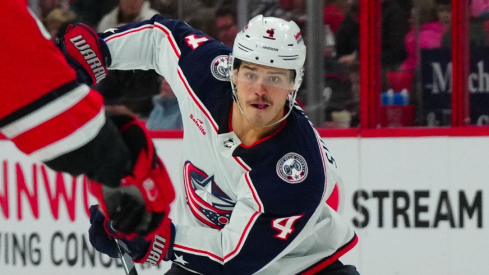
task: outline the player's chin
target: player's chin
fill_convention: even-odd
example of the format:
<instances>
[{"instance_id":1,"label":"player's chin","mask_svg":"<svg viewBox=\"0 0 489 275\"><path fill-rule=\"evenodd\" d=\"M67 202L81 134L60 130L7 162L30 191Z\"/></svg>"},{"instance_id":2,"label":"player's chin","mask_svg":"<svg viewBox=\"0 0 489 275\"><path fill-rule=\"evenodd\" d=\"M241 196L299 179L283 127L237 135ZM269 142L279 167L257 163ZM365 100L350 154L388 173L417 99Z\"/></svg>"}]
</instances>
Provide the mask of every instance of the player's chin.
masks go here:
<instances>
[{"instance_id":1,"label":"player's chin","mask_svg":"<svg viewBox=\"0 0 489 275\"><path fill-rule=\"evenodd\" d=\"M252 116L250 120L251 121L253 125L257 126L264 127L268 125L269 125L274 122L271 118L267 116L263 116L258 114L259 115Z\"/></svg>"}]
</instances>

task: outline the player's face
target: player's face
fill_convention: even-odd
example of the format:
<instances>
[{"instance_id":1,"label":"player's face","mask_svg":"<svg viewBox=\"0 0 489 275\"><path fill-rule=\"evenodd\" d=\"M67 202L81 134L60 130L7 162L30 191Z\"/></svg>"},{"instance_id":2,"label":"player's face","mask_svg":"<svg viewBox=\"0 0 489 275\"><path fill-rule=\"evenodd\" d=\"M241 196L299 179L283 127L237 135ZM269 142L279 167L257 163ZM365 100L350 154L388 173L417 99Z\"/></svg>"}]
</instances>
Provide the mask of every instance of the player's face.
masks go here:
<instances>
[{"instance_id":1,"label":"player's face","mask_svg":"<svg viewBox=\"0 0 489 275\"><path fill-rule=\"evenodd\" d=\"M288 94L293 93L293 83L291 80L291 74L290 70L263 66L247 62L243 62L240 66L239 70L235 70L233 79L236 89L239 103L248 121L255 126L263 126L268 125L282 118L284 114L284 110Z\"/></svg>"}]
</instances>

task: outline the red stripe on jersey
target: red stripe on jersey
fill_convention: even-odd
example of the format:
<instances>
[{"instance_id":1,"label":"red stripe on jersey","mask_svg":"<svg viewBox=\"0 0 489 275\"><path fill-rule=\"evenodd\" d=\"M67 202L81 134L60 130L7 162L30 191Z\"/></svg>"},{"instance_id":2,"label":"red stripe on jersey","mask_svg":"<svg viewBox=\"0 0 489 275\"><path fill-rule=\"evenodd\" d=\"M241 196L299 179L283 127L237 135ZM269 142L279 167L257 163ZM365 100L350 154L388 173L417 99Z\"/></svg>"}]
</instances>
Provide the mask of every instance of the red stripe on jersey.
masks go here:
<instances>
[{"instance_id":1,"label":"red stripe on jersey","mask_svg":"<svg viewBox=\"0 0 489 275\"><path fill-rule=\"evenodd\" d=\"M319 150L323 166L325 179L325 182L323 194L323 199L326 194L328 181L327 180L327 164L325 158L325 153L323 148L323 144L321 142L319 134L316 134L316 138L319 148Z\"/></svg>"},{"instance_id":2,"label":"red stripe on jersey","mask_svg":"<svg viewBox=\"0 0 489 275\"><path fill-rule=\"evenodd\" d=\"M178 69L178 74L180 79L184 85L188 93L191 97L195 103L208 119L211 123L216 133L218 133L218 128L215 121L213 119L206 109L202 107L202 105L200 101L198 100L193 91L189 86L184 77L180 69Z\"/></svg>"},{"instance_id":3,"label":"red stripe on jersey","mask_svg":"<svg viewBox=\"0 0 489 275\"><path fill-rule=\"evenodd\" d=\"M263 212L263 207L264 209L262 202L259 200L256 189L254 187L249 176L249 173L246 173L245 176L246 181L252 193L253 197L259 208L258 210L259 212Z\"/></svg>"},{"instance_id":4,"label":"red stripe on jersey","mask_svg":"<svg viewBox=\"0 0 489 275\"><path fill-rule=\"evenodd\" d=\"M236 247L232 252L227 255L224 256L224 260L226 260L238 253L239 249L242 247L245 237L248 233L250 229L252 224L254 224L260 213L259 212L255 212L250 219L243 232L240 238Z\"/></svg>"},{"instance_id":5,"label":"red stripe on jersey","mask_svg":"<svg viewBox=\"0 0 489 275\"><path fill-rule=\"evenodd\" d=\"M234 155L234 158L238 164L242 167L248 172L252 169L247 165L244 162L240 157L235 157Z\"/></svg>"},{"instance_id":6,"label":"red stripe on jersey","mask_svg":"<svg viewBox=\"0 0 489 275\"><path fill-rule=\"evenodd\" d=\"M178 48L170 31L165 27L161 25L156 24L154 25L150 25L141 27L123 32L110 36L105 39L105 42L108 42L114 39L118 38L134 33L149 29L152 29L156 27L157 29L161 30L166 34L167 38L177 57L178 58L180 58L180 52Z\"/></svg>"},{"instance_id":7,"label":"red stripe on jersey","mask_svg":"<svg viewBox=\"0 0 489 275\"><path fill-rule=\"evenodd\" d=\"M164 26L155 24L154 26L161 30L166 34L169 41L169 42L178 58L180 58L180 52L174 40L173 36L172 36L170 31L165 27Z\"/></svg>"},{"instance_id":8,"label":"red stripe on jersey","mask_svg":"<svg viewBox=\"0 0 489 275\"><path fill-rule=\"evenodd\" d=\"M334 262L336 261L347 252L353 248L358 242L358 237L355 233L355 235L352 240L329 257L307 270L302 273L298 274L305 275L311 275L315 274L330 265Z\"/></svg>"},{"instance_id":9,"label":"red stripe on jersey","mask_svg":"<svg viewBox=\"0 0 489 275\"><path fill-rule=\"evenodd\" d=\"M166 34L168 40L177 58L181 57L180 51L171 33L164 25L160 25L155 23L155 25L149 26L144 27L139 29L136 29L118 34L113 36L108 37L105 41L106 43L115 38L121 37L125 35L133 33L150 28L156 27L158 29L162 31ZM211 117L209 113L203 108L201 103L197 99L194 93L181 73L180 69L178 69L178 74L180 79L184 85L184 86L194 101L197 105L202 111L211 123L215 131L218 132L218 128L215 122Z\"/></svg>"},{"instance_id":10,"label":"red stripe on jersey","mask_svg":"<svg viewBox=\"0 0 489 275\"><path fill-rule=\"evenodd\" d=\"M254 143L248 146L243 144L239 145L242 147L247 149L252 148L252 147L257 145L271 138L279 133L285 126L287 119L283 120L285 121L282 121L278 129L277 129L271 134L254 142Z\"/></svg>"},{"instance_id":11,"label":"red stripe on jersey","mask_svg":"<svg viewBox=\"0 0 489 275\"><path fill-rule=\"evenodd\" d=\"M107 37L107 39L105 39L105 42L108 42L113 39L117 38L133 33L141 31L147 29L153 29L153 25L149 25L151 26L145 26L127 31L123 32Z\"/></svg>"},{"instance_id":12,"label":"red stripe on jersey","mask_svg":"<svg viewBox=\"0 0 489 275\"><path fill-rule=\"evenodd\" d=\"M36 151L60 140L68 136L93 119L99 114L103 106L103 100L100 94L90 90L90 93L80 101L69 109L45 122L11 139L23 153L30 154Z\"/></svg>"},{"instance_id":13,"label":"red stripe on jersey","mask_svg":"<svg viewBox=\"0 0 489 275\"><path fill-rule=\"evenodd\" d=\"M243 244L245 237L248 233L250 229L252 224L255 222L258 217L260 213L256 212L255 212L250 219L243 232L241 235L237 245L233 251L223 257L221 257L213 253L207 251L184 246L183 245L175 244L174 247L188 252L190 253L197 254L206 255L222 263L231 257L232 257L236 254L237 254Z\"/></svg>"}]
</instances>

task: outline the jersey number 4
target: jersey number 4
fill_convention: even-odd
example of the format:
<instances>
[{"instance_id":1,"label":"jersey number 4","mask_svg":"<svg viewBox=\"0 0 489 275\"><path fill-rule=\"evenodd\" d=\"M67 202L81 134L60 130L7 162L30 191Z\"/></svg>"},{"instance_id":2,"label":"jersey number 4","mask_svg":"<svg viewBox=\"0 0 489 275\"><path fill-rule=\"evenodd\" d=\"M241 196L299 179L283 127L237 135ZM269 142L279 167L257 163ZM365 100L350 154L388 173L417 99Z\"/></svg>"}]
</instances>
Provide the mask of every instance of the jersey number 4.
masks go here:
<instances>
[{"instance_id":1,"label":"jersey number 4","mask_svg":"<svg viewBox=\"0 0 489 275\"><path fill-rule=\"evenodd\" d=\"M281 239L286 240L287 240L288 237L294 230L293 226L297 220L303 216L304 215L296 215L298 216L293 216L284 218L280 218L272 220L272 227L277 230L280 232L274 237Z\"/></svg>"},{"instance_id":2,"label":"jersey number 4","mask_svg":"<svg viewBox=\"0 0 489 275\"><path fill-rule=\"evenodd\" d=\"M207 37L201 36L203 37L198 37L194 34L193 34L185 37L185 40L188 46L192 48L192 50L194 50L198 47L205 42L209 40Z\"/></svg>"}]
</instances>

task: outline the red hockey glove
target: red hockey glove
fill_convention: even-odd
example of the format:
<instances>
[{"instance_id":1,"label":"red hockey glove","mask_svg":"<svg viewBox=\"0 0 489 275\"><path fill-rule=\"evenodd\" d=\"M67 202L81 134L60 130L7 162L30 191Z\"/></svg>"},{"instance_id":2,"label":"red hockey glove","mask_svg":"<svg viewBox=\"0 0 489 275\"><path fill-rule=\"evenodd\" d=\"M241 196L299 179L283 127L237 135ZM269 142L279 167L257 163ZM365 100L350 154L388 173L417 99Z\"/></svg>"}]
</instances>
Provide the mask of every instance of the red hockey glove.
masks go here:
<instances>
[{"instance_id":1,"label":"red hockey glove","mask_svg":"<svg viewBox=\"0 0 489 275\"><path fill-rule=\"evenodd\" d=\"M110 117L119 130L131 154L133 167L122 180L119 187L113 188L88 180L90 192L98 199L100 209L104 215L110 219L116 230L126 234L136 232L144 235L156 229L170 210L169 206L175 196L173 186L165 167L161 160L157 157L154 146L144 125L134 117L125 115L115 115Z\"/></svg>"},{"instance_id":2,"label":"red hockey glove","mask_svg":"<svg viewBox=\"0 0 489 275\"><path fill-rule=\"evenodd\" d=\"M103 39L99 38L96 32L88 26L79 22L78 24L68 26L64 37L56 39L55 42L56 46L63 52L70 66L76 70L78 81L91 85L97 83L107 76L107 67L109 67L111 63L111 58L109 50Z\"/></svg>"}]
</instances>

